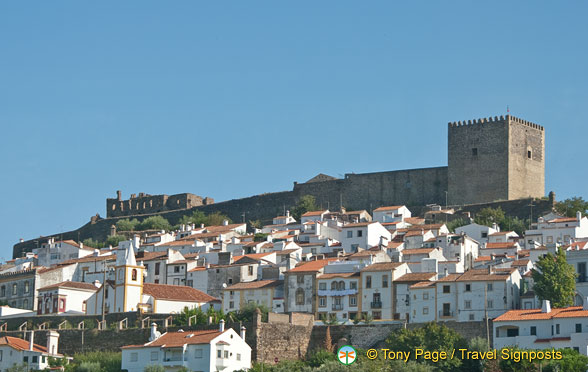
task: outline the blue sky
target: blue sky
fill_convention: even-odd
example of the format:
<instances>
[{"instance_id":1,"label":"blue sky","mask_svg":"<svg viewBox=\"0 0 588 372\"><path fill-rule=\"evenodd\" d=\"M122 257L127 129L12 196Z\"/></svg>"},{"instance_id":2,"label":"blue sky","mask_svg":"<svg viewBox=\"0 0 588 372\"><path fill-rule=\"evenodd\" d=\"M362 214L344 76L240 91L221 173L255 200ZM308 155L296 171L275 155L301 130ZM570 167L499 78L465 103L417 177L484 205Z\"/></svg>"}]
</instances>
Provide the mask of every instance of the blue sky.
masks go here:
<instances>
[{"instance_id":1,"label":"blue sky","mask_svg":"<svg viewBox=\"0 0 588 372\"><path fill-rule=\"evenodd\" d=\"M1 174L0 257L8 258L18 238L28 239L82 226L95 212L105 216L105 199L121 189L125 198L131 193L169 194L187 192L212 197L219 201L272 191L290 190L294 181L304 181L321 172L331 175L446 165L447 122L505 114L509 104L512 114L547 127L546 191L555 190L558 199L578 195L587 198L588 171L585 163L588 108L588 40L587 2L499 1L482 3L468 1L370 2L328 1L267 2L129 1L80 2L76 1L30 2L0 2L0 170Z\"/></svg>"}]
</instances>

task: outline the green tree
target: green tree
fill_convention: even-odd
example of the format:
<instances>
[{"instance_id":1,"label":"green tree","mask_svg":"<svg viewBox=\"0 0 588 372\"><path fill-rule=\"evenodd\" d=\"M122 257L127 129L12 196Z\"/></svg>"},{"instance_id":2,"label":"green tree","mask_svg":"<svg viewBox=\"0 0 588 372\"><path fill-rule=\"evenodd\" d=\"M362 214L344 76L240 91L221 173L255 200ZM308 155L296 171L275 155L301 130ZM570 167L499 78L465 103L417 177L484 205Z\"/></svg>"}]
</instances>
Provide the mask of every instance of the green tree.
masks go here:
<instances>
[{"instance_id":1,"label":"green tree","mask_svg":"<svg viewBox=\"0 0 588 372\"><path fill-rule=\"evenodd\" d=\"M150 365L144 368L144 372L165 372L165 368L163 366L159 365Z\"/></svg>"},{"instance_id":2,"label":"green tree","mask_svg":"<svg viewBox=\"0 0 588 372\"><path fill-rule=\"evenodd\" d=\"M98 363L100 367L99 371L104 372L121 372L121 364L122 356L121 352L92 351L90 352L75 354L74 357L75 370L80 367L85 363Z\"/></svg>"},{"instance_id":3,"label":"green tree","mask_svg":"<svg viewBox=\"0 0 588 372\"><path fill-rule=\"evenodd\" d=\"M389 349L399 351L411 352L414 357L414 350L420 348L429 351L446 351L450 356L454 349L467 348L467 341L455 331L441 324L435 323L428 323L423 327L413 330L405 329L401 329L394 332L386 339L386 343ZM468 370L462 367L462 361L458 358L443 360L433 364L431 361L427 361L419 360L418 362L430 364L440 371L448 372Z\"/></svg>"},{"instance_id":4,"label":"green tree","mask_svg":"<svg viewBox=\"0 0 588 372\"><path fill-rule=\"evenodd\" d=\"M292 215L296 220L300 221L301 216L305 213L310 211L314 211L318 210L316 203L315 197L311 195L303 195L298 201L296 205L292 210Z\"/></svg>"},{"instance_id":5,"label":"green tree","mask_svg":"<svg viewBox=\"0 0 588 372\"><path fill-rule=\"evenodd\" d=\"M588 357L572 349L561 349L563 359L559 360L551 360L547 365L543 366L543 371L546 372L585 372L588 368Z\"/></svg>"},{"instance_id":6,"label":"green tree","mask_svg":"<svg viewBox=\"0 0 588 372\"><path fill-rule=\"evenodd\" d=\"M136 229L140 231L147 230L170 230L171 226L169 222L162 216L157 215L155 216L151 216L145 219L136 226Z\"/></svg>"},{"instance_id":7,"label":"green tree","mask_svg":"<svg viewBox=\"0 0 588 372\"><path fill-rule=\"evenodd\" d=\"M467 225L470 223L467 219L463 218L458 218L460 219L455 219L451 221L449 221L446 225L450 232L455 232L455 229L459 227Z\"/></svg>"},{"instance_id":8,"label":"green tree","mask_svg":"<svg viewBox=\"0 0 588 372\"><path fill-rule=\"evenodd\" d=\"M114 247L118 246L119 242L127 240L127 239L125 236L121 235L114 235L108 237L105 243L106 246L110 246Z\"/></svg>"},{"instance_id":9,"label":"green tree","mask_svg":"<svg viewBox=\"0 0 588 372\"><path fill-rule=\"evenodd\" d=\"M90 238L83 240L83 242L82 242L84 245L85 246L93 248L102 248L104 247L104 243L103 242L99 242L91 238Z\"/></svg>"},{"instance_id":10,"label":"green tree","mask_svg":"<svg viewBox=\"0 0 588 372\"><path fill-rule=\"evenodd\" d=\"M189 318L196 315L195 321L191 324L207 324L208 315L199 308L197 307L191 308L185 307L178 315L175 321L178 325L183 326L187 326L189 323Z\"/></svg>"},{"instance_id":11,"label":"green tree","mask_svg":"<svg viewBox=\"0 0 588 372\"><path fill-rule=\"evenodd\" d=\"M496 208L487 207L482 209L476 214L474 219L475 223L482 225L490 226L491 227L493 223L500 224L505 218L505 213L500 207Z\"/></svg>"},{"instance_id":12,"label":"green tree","mask_svg":"<svg viewBox=\"0 0 588 372\"><path fill-rule=\"evenodd\" d=\"M335 361L336 359L336 355L331 351L326 350L322 349L319 349L313 353L307 361L307 364L312 367L319 367L324 364L328 361Z\"/></svg>"},{"instance_id":13,"label":"green tree","mask_svg":"<svg viewBox=\"0 0 588 372\"><path fill-rule=\"evenodd\" d=\"M554 255L549 253L537 261L536 268L532 269L532 277L535 284L533 288L535 293L540 300L550 300L552 307L565 307L573 304L575 289L575 280L577 276L573 265L567 263L565 252L560 247Z\"/></svg>"},{"instance_id":14,"label":"green tree","mask_svg":"<svg viewBox=\"0 0 588 372\"><path fill-rule=\"evenodd\" d=\"M137 227L139 224L139 222L136 218L131 220L127 219L122 219L118 221L117 221L116 225L117 231L134 231Z\"/></svg>"},{"instance_id":15,"label":"green tree","mask_svg":"<svg viewBox=\"0 0 588 372\"><path fill-rule=\"evenodd\" d=\"M498 223L502 231L515 231L519 236L523 235L529 224L529 220L523 220L516 217L506 216L503 220Z\"/></svg>"},{"instance_id":16,"label":"green tree","mask_svg":"<svg viewBox=\"0 0 588 372\"><path fill-rule=\"evenodd\" d=\"M29 372L29 370L28 366L24 364L19 364L21 365L15 365L5 370L8 372Z\"/></svg>"},{"instance_id":17,"label":"green tree","mask_svg":"<svg viewBox=\"0 0 588 372\"><path fill-rule=\"evenodd\" d=\"M256 233L254 236L254 241L258 242L265 241L267 240L267 236L270 234L262 233Z\"/></svg>"},{"instance_id":18,"label":"green tree","mask_svg":"<svg viewBox=\"0 0 588 372\"><path fill-rule=\"evenodd\" d=\"M539 367L534 364L536 363L531 362L527 359L522 359L517 362L511 358L507 359L500 359L499 363L500 371L503 372L534 372L539 371ZM517 352L521 351L521 349L514 347L516 348L508 347L509 350ZM498 350L498 355L500 355L502 351Z\"/></svg>"},{"instance_id":19,"label":"green tree","mask_svg":"<svg viewBox=\"0 0 588 372\"><path fill-rule=\"evenodd\" d=\"M80 365L75 368L75 372L102 372L102 368L100 363L98 362L93 362L85 361L87 362L82 362Z\"/></svg>"},{"instance_id":20,"label":"green tree","mask_svg":"<svg viewBox=\"0 0 588 372\"><path fill-rule=\"evenodd\" d=\"M584 215L588 215L588 201L586 201L581 197L571 197L573 198L566 199L560 202L556 203L555 210L560 214L569 217L575 217L578 211Z\"/></svg>"}]
</instances>

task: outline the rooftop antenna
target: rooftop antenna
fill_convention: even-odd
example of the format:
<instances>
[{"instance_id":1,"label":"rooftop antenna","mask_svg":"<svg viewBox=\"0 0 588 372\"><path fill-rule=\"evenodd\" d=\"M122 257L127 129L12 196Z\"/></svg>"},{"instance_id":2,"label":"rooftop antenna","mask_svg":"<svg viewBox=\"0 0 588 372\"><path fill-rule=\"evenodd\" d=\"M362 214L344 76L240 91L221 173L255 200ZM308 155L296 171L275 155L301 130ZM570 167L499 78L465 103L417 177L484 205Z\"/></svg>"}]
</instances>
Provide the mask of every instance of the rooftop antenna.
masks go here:
<instances>
[{"instance_id":1,"label":"rooftop antenna","mask_svg":"<svg viewBox=\"0 0 588 372\"><path fill-rule=\"evenodd\" d=\"M509 105L507 105L507 114L510 113Z\"/></svg>"}]
</instances>

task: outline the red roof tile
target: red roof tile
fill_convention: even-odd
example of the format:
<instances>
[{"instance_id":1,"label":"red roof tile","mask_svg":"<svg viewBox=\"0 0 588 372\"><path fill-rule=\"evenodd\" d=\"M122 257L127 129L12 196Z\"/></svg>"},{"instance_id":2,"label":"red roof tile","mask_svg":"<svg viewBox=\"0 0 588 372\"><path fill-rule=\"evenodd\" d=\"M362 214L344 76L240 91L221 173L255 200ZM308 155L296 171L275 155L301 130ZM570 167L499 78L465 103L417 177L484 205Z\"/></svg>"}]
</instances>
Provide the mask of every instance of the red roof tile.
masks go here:
<instances>
[{"instance_id":1,"label":"red roof tile","mask_svg":"<svg viewBox=\"0 0 588 372\"><path fill-rule=\"evenodd\" d=\"M65 281L59 283L43 287L39 289L39 291L53 289L62 288L66 288L86 290L96 291L98 289L94 284L81 282L69 281Z\"/></svg>"},{"instance_id":2,"label":"red roof tile","mask_svg":"<svg viewBox=\"0 0 588 372\"><path fill-rule=\"evenodd\" d=\"M0 346L6 345L20 351L24 351L29 350L29 341L24 340L19 338L8 336L0 337ZM33 343L33 351L45 353L47 352L47 348Z\"/></svg>"},{"instance_id":3,"label":"red roof tile","mask_svg":"<svg viewBox=\"0 0 588 372\"><path fill-rule=\"evenodd\" d=\"M528 320L540 320L557 318L588 317L588 310L583 310L582 306L577 307L557 308L552 309L550 313L544 313L539 309L515 310L511 310L494 319L494 322Z\"/></svg>"},{"instance_id":4,"label":"red roof tile","mask_svg":"<svg viewBox=\"0 0 588 372\"><path fill-rule=\"evenodd\" d=\"M157 299L164 300L191 301L203 303L206 302L219 301L219 299L213 297L203 292L193 288L185 286L168 285L162 284L144 283L143 288L143 293L151 296Z\"/></svg>"}]
</instances>

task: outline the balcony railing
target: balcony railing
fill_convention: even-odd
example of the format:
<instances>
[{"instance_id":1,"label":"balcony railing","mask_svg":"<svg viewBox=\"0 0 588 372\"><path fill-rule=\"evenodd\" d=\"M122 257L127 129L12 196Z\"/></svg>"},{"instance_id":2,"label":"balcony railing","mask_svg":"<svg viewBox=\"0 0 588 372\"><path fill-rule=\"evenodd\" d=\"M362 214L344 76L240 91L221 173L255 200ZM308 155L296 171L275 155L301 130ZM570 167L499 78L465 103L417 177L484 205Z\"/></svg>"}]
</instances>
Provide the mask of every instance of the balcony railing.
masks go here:
<instances>
[{"instance_id":1,"label":"balcony railing","mask_svg":"<svg viewBox=\"0 0 588 372\"><path fill-rule=\"evenodd\" d=\"M441 310L440 312L439 310L439 317L452 317L454 316L454 312L452 311L445 311Z\"/></svg>"},{"instance_id":2,"label":"balcony railing","mask_svg":"<svg viewBox=\"0 0 588 372\"><path fill-rule=\"evenodd\" d=\"M374 309L381 309L382 307L382 302L380 301L374 301L376 302L371 302L371 308Z\"/></svg>"},{"instance_id":3,"label":"balcony railing","mask_svg":"<svg viewBox=\"0 0 588 372\"><path fill-rule=\"evenodd\" d=\"M332 310L335 311L339 310L343 310L343 305L341 304L333 304L332 306Z\"/></svg>"},{"instance_id":4,"label":"balcony railing","mask_svg":"<svg viewBox=\"0 0 588 372\"><path fill-rule=\"evenodd\" d=\"M588 276L584 274L585 275L579 274L577 278L576 279L577 282L580 283L588 282Z\"/></svg>"}]
</instances>

